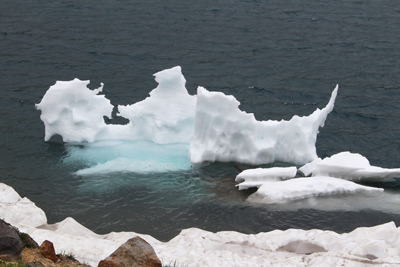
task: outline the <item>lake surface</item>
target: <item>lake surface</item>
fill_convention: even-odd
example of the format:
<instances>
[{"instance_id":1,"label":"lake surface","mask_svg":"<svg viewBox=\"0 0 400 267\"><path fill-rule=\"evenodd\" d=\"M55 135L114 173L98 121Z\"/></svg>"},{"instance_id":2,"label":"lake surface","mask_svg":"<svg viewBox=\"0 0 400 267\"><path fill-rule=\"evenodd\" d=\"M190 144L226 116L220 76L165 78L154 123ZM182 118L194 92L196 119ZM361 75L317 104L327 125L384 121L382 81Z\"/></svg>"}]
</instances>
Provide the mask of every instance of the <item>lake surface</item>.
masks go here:
<instances>
[{"instance_id":1,"label":"lake surface","mask_svg":"<svg viewBox=\"0 0 400 267\"><path fill-rule=\"evenodd\" d=\"M129 231L152 235L160 240L168 240L185 228L196 227L211 231L233 230L245 233L255 233L277 229L300 228L306 229L317 228L341 232L392 221L400 225L400 212L391 206L400 195L400 180L368 184L384 188L390 194L389 201L343 196L315 199L313 203L293 203L286 205L254 205L245 201L251 192L241 192L236 189L234 179L237 174L232 163L216 163L201 169L150 174L122 173L82 176L73 174L80 166L65 163L68 146L56 138L44 143L44 126L35 107L50 86L58 80L91 80L90 88L96 88L103 82L105 95L115 105L128 105L144 99L157 85L151 74L179 64L187 81L186 86L190 94L195 94L198 86L235 96L241 103L240 109L254 114L258 120L289 119L294 115L307 115L326 104L334 87L339 83L339 92L333 111L320 131L316 145L318 156L323 158L344 151L359 153L368 158L372 165L390 168L400 167L400 28L399 24L400 8L395 1L239 1L235 0L211 1L131 1L127 0L47 1L0 1L0 128L0 182L10 185L22 196L26 196L46 212L50 224L71 217L96 232ZM124 123L118 117L112 123ZM285 165L278 163L267 166Z\"/></svg>"}]
</instances>

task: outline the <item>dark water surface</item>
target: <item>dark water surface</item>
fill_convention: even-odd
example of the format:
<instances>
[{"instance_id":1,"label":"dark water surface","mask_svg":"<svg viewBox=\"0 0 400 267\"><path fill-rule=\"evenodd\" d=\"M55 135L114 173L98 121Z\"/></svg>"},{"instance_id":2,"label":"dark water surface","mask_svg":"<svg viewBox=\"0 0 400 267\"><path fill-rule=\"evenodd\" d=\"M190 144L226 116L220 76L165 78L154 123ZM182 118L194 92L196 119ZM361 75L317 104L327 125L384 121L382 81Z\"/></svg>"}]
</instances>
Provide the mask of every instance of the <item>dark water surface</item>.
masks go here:
<instances>
[{"instance_id":1,"label":"dark water surface","mask_svg":"<svg viewBox=\"0 0 400 267\"><path fill-rule=\"evenodd\" d=\"M245 199L250 192L238 192L234 186L235 169L229 164L215 164L199 170L146 175L132 174L114 174L80 177L73 174L74 167L59 163L66 154L65 145L58 141L44 143L44 126L33 104L40 102L46 90L58 80L91 80L93 88L103 81L105 95L114 104L131 104L145 98L156 85L151 75L160 70L180 65L187 80L187 88L192 95L199 86L233 95L241 102L241 109L255 114L257 120L288 119L295 115L308 115L314 110L325 106L335 85L341 85L335 107L318 136L317 146L318 156L325 157L343 151L357 152L367 157L373 165L392 168L400 166L400 112L398 107L400 102L400 7L396 1L227 1L167 1L92 0L82 1L0 1L0 114L1 118L0 161L1 181L13 187L22 196L27 196L46 212L50 224L70 216L98 233L126 230L149 234L165 241L184 228L197 227L211 231L234 230L246 233L292 228L315 228L348 231L360 226L369 226L390 221L400 224L400 215L375 209L331 211L320 209L280 209L246 203ZM400 194L400 182L396 180L390 183L377 183L389 191Z\"/></svg>"}]
</instances>

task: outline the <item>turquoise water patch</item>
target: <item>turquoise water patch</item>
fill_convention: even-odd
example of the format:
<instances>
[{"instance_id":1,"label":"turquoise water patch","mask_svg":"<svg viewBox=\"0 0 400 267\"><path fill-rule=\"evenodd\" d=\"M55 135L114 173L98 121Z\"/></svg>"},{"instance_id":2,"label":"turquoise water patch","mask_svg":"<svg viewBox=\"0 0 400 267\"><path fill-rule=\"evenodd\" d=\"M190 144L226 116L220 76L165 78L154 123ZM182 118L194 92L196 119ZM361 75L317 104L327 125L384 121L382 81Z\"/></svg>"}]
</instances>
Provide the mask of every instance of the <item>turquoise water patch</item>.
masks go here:
<instances>
[{"instance_id":1,"label":"turquoise water patch","mask_svg":"<svg viewBox=\"0 0 400 267\"><path fill-rule=\"evenodd\" d=\"M80 175L86 175L114 173L157 173L170 171L189 170L191 166L188 155L189 144L182 143L170 144L156 144L150 141L99 141L92 143L73 143L66 144L67 155L62 160L62 164L73 165L77 167L75 174Z\"/></svg>"}]
</instances>

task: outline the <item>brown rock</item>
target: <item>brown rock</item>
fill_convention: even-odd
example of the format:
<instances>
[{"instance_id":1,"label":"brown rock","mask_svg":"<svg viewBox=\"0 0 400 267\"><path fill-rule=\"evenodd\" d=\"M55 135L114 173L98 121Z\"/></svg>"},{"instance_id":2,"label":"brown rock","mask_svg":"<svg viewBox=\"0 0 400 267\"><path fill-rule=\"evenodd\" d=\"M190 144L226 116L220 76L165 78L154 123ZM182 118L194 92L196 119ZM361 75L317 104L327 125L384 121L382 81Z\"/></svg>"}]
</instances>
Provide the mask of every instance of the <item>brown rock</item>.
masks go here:
<instances>
[{"instance_id":1,"label":"brown rock","mask_svg":"<svg viewBox=\"0 0 400 267\"><path fill-rule=\"evenodd\" d=\"M53 243L47 240L46 240L40 245L39 250L40 248L40 252L45 258L49 259L55 263L58 261L58 258L55 252L54 248Z\"/></svg>"},{"instance_id":2,"label":"brown rock","mask_svg":"<svg viewBox=\"0 0 400 267\"><path fill-rule=\"evenodd\" d=\"M15 228L11 225L0 219L0 259L8 261L18 261L21 257L21 252L24 247L24 244L19 234Z\"/></svg>"},{"instance_id":3,"label":"brown rock","mask_svg":"<svg viewBox=\"0 0 400 267\"><path fill-rule=\"evenodd\" d=\"M158 258L154 250L146 241L139 237L135 237L130 239L122 245L107 258L99 262L98 267L160 267L162 266L161 262Z\"/></svg>"},{"instance_id":4,"label":"brown rock","mask_svg":"<svg viewBox=\"0 0 400 267\"><path fill-rule=\"evenodd\" d=\"M24 248L21 254L22 256L22 263L24 263L30 267L68 267L90 267L89 265L83 264L82 264L67 257L63 256L59 256L60 261L59 261L55 263L52 261L46 258L40 253L39 248Z\"/></svg>"}]
</instances>

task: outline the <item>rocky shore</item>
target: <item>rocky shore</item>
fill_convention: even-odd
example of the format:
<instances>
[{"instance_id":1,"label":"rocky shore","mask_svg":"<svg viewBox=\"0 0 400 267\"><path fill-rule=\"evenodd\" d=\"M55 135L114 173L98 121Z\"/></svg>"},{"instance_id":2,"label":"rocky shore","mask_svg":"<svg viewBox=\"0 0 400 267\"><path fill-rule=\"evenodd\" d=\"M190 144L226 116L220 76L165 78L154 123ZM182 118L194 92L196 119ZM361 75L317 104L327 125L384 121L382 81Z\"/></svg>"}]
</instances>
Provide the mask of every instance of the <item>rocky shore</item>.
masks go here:
<instances>
[{"instance_id":1,"label":"rocky shore","mask_svg":"<svg viewBox=\"0 0 400 267\"><path fill-rule=\"evenodd\" d=\"M88 264L79 262L72 254L56 254L53 243L46 240L39 246L34 239L25 233L22 233L15 227L0 219L0 266L11 266L9 265L32 267L91 267ZM105 259L99 262L98 267L129 267L127 266L137 267L141 266L146 267L161 267L162 265L153 248L144 240L139 237L135 237L130 239Z\"/></svg>"},{"instance_id":2,"label":"rocky shore","mask_svg":"<svg viewBox=\"0 0 400 267\"><path fill-rule=\"evenodd\" d=\"M252 266L294 266L299 267L327 266L331 267L400 266L400 228L396 227L394 221L372 227L360 227L348 233L339 234L331 231L314 229L310 230L295 229L281 230L255 234L246 234L230 231L226 231L214 233L195 228L183 229L180 234L167 242L162 242L148 235L139 234L132 232L113 232L103 235L98 235L77 222L72 218L67 218L59 223L48 225L45 213L27 198L21 198L12 187L0 183L0 218L17 227L19 231L27 234L40 244L48 240L54 244L55 255L60 255L52 264L56 265L62 255L73 255L82 264L105 267L132 266L137 259L138 251L148 251L142 254L152 265L145 265L141 261L138 266L162 266L160 262L167 264L173 262L172 266L198 267L209 266L239 267ZM122 261L118 255L123 254L129 256ZM150 255L156 255L153 259Z\"/></svg>"}]
</instances>

